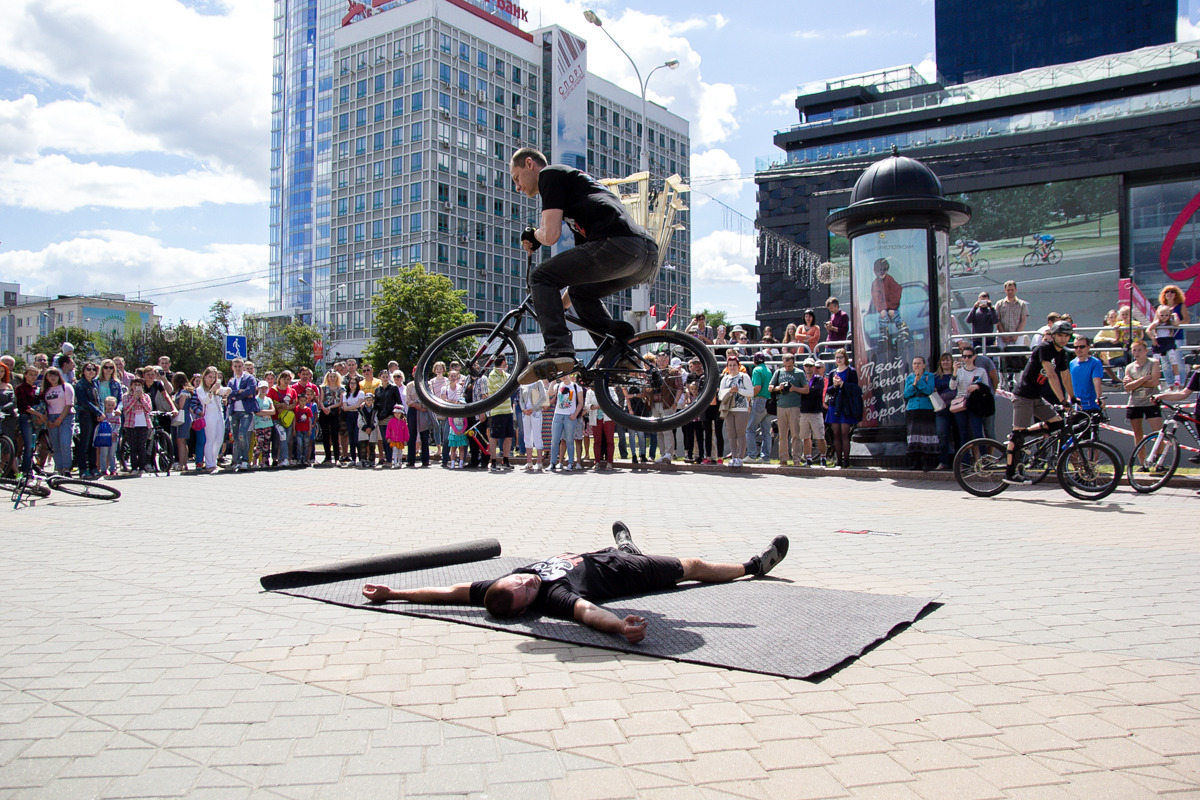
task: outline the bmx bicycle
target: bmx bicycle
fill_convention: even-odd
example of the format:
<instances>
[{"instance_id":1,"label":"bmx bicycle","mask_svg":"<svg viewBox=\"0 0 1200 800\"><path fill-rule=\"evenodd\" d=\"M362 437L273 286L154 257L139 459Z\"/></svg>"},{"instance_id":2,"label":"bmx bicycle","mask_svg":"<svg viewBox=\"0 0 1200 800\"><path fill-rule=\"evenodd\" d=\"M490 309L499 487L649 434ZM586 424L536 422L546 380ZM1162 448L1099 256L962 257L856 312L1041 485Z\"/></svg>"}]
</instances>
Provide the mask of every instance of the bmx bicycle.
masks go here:
<instances>
[{"instance_id":1,"label":"bmx bicycle","mask_svg":"<svg viewBox=\"0 0 1200 800\"><path fill-rule=\"evenodd\" d=\"M1089 413L1076 409L1062 409L1065 424L1056 433L1034 427L1014 456L1017 469L1036 484L1054 468L1060 486L1069 494L1080 500L1099 500L1109 495L1117 488L1124 466L1122 457L1114 447L1097 439L1086 438L1095 422ZM1010 486L1003 482L1006 469L1006 444L992 439L978 438L965 443L955 455L953 468L956 481L968 493L981 497L995 497Z\"/></svg>"},{"instance_id":2,"label":"bmx bicycle","mask_svg":"<svg viewBox=\"0 0 1200 800\"><path fill-rule=\"evenodd\" d=\"M114 487L103 483L51 474L47 475L35 464L32 470L15 478L0 478L0 485L11 488L12 492L11 498L16 510L29 497L48 498L53 490L80 497L114 501L120 498L121 492Z\"/></svg>"},{"instance_id":3,"label":"bmx bicycle","mask_svg":"<svg viewBox=\"0 0 1200 800\"><path fill-rule=\"evenodd\" d=\"M721 378L715 356L699 339L682 332L657 329L638 333L625 342L608 333L588 326L568 311L566 320L602 338L593 355L584 364L559 375L577 372L580 385L593 387L598 405L612 420L630 429L649 433L667 431L698 417L715 398ZM422 403L437 413L449 417L468 417L485 413L511 398L518 385L518 377L530 362L526 347L517 333L527 315L533 315L532 299L528 297L494 323L475 322L452 329L434 341L421 355L415 367L414 388ZM449 401L431 386L434 364L440 362L450 366L457 361L464 384L461 403ZM511 371L494 386L489 378L501 355L506 359ZM699 369L688 367L694 359L699 359ZM680 359L681 367L670 366L674 358ZM628 402L634 396L644 400L640 403Z\"/></svg>"},{"instance_id":4,"label":"bmx bicycle","mask_svg":"<svg viewBox=\"0 0 1200 800\"><path fill-rule=\"evenodd\" d=\"M1173 404L1159 399L1156 404L1162 409L1165 417L1162 429L1151 433L1141 439L1132 452L1127 467L1127 477L1131 486L1140 493L1151 493L1166 485L1177 471L1180 455L1180 446L1177 439L1176 430L1181 423L1194 439L1200 440L1197 430L1200 420Z\"/></svg>"}]
</instances>

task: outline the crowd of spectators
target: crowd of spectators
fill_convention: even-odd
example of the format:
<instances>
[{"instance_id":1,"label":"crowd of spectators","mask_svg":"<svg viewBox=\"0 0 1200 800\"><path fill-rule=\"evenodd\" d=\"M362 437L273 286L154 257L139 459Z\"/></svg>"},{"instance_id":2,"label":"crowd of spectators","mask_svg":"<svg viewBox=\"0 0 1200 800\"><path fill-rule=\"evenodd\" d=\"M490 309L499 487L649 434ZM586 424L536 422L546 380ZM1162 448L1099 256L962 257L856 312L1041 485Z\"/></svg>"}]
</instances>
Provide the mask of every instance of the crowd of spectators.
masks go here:
<instances>
[{"instance_id":1,"label":"crowd of spectators","mask_svg":"<svg viewBox=\"0 0 1200 800\"><path fill-rule=\"evenodd\" d=\"M777 339L768 326L754 343L744 327L709 326L703 314L695 315L685 330L713 348L722 367L718 394L698 416L675 429L653 435L625 429L606 417L591 388L580 386L573 376L530 384L486 415L444 418L425 407L395 360L376 373L374 365L349 359L335 363L317 381L311 368L259 372L251 361L235 359L228 379L213 365L192 376L172 371L169 357L129 372L120 357L77 365L69 343L52 359L41 353L16 377L12 357L0 356L0 429L17 443L19 470L28 472L35 457L58 473L96 478L148 471L149 441L156 428L169 433L175 470L208 472L312 465L366 468L428 467L433 461L448 469L513 470L521 458L528 471L607 470L619 458L635 465L675 461L731 466L778 461L779 465L849 467L851 430L862 420L862 390L847 348L851 321L832 297L822 324L810 308ZM1042 330L1025 336L1029 308L1010 281L1005 298L993 307L984 291L969 316L978 336L957 339L954 351L913 359L903 386L910 464L913 469L949 469L958 446L973 437L995 437L996 394L1005 391L1007 375L1021 370L1028 358L1004 355L1036 345L1051 324L1070 315L1050 314ZM1103 380L1128 392L1126 416L1138 437L1161 426L1153 395L1182 385L1185 367L1179 355L1188 314L1177 287L1165 288L1154 320L1145 327L1131 320L1127 305L1109 312L1096 336L1073 336L1071 370L1074 395L1088 411L1103 406ZM450 404L463 397L459 363L437 363L429 387ZM627 395L622 400L633 413L644 415L687 400L687 390L671 395ZM682 375L702 369L698 359L686 365L664 353L658 366ZM487 380L494 389L507 380L509 365L502 360Z\"/></svg>"}]
</instances>

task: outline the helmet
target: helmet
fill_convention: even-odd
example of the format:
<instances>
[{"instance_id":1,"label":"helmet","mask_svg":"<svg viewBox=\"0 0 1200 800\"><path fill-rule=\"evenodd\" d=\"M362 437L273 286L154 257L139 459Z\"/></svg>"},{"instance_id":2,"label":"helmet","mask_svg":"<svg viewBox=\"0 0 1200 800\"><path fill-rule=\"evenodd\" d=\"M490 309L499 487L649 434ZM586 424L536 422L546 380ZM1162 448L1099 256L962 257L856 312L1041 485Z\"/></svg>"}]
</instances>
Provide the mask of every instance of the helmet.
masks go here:
<instances>
[{"instance_id":1,"label":"helmet","mask_svg":"<svg viewBox=\"0 0 1200 800\"><path fill-rule=\"evenodd\" d=\"M1073 326L1068 322L1064 320L1057 321L1050 328L1050 332L1052 335L1061 334L1069 334L1073 333Z\"/></svg>"},{"instance_id":2,"label":"helmet","mask_svg":"<svg viewBox=\"0 0 1200 800\"><path fill-rule=\"evenodd\" d=\"M964 240L960 238L955 241L954 245L960 247L964 244Z\"/></svg>"}]
</instances>

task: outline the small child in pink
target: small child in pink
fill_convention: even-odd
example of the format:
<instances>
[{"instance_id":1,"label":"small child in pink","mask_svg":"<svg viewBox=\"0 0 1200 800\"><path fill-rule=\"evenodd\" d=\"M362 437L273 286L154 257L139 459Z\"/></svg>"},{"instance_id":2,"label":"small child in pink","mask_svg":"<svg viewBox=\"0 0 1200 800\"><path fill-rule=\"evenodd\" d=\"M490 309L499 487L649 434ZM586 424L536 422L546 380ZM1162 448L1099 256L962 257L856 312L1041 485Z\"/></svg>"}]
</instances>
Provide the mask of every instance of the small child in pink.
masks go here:
<instances>
[{"instance_id":1,"label":"small child in pink","mask_svg":"<svg viewBox=\"0 0 1200 800\"><path fill-rule=\"evenodd\" d=\"M392 450L392 469L400 469L403 458L403 451L409 437L409 430L404 409L400 406L396 406L393 412L393 417L388 420L385 431L385 437Z\"/></svg>"}]
</instances>

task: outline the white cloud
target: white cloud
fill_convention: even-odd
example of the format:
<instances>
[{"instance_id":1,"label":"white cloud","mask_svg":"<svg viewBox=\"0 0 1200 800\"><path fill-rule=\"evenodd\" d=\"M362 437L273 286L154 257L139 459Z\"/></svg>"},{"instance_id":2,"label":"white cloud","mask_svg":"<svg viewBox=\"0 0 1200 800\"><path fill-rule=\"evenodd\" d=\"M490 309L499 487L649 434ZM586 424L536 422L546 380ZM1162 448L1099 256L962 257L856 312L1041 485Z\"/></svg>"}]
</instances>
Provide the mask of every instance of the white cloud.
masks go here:
<instances>
[{"instance_id":1,"label":"white cloud","mask_svg":"<svg viewBox=\"0 0 1200 800\"><path fill-rule=\"evenodd\" d=\"M690 161L690 182L693 188L690 202L691 208L696 208L708 201L704 194L699 194L696 189L722 200L735 201L751 179L743 176L743 171L737 161L725 150L715 148L692 154Z\"/></svg>"},{"instance_id":2,"label":"white cloud","mask_svg":"<svg viewBox=\"0 0 1200 800\"><path fill-rule=\"evenodd\" d=\"M705 147L728 140L739 127L736 116L737 96L733 86L725 83L708 84L701 76L701 56L681 33L707 28L720 28L728 21L722 17L676 19L626 8L622 12L601 13L604 26L644 71L672 59L678 59L682 64L677 70L661 70L655 73L648 88L648 97L691 122L690 136L694 147ZM588 70L640 96L640 87L630 62L604 33L584 21L583 10L591 6L570 0L549 0L540 7L541 25L558 24L588 40Z\"/></svg>"},{"instance_id":3,"label":"white cloud","mask_svg":"<svg viewBox=\"0 0 1200 800\"><path fill-rule=\"evenodd\" d=\"M36 96L27 94L15 101L0 100L0 156L31 157L48 150L82 154L120 154L163 150L157 137L131 131L117 112L92 103L77 101L59 101L40 106Z\"/></svg>"},{"instance_id":4,"label":"white cloud","mask_svg":"<svg viewBox=\"0 0 1200 800\"><path fill-rule=\"evenodd\" d=\"M1177 18L1177 40L1182 42L1200 40L1200 25L1191 21L1187 15L1182 15Z\"/></svg>"},{"instance_id":5,"label":"white cloud","mask_svg":"<svg viewBox=\"0 0 1200 800\"><path fill-rule=\"evenodd\" d=\"M255 279L247 282L183 293L146 296L156 303L156 312L166 319L174 319L185 315L193 319L216 298L235 299L238 305L265 307L268 301L266 274L269 255L267 244L213 244L200 251L166 246L158 239L123 231L83 231L70 240L54 243L38 251L20 250L0 253L0 274L19 276L22 284L32 290L43 285L74 293L105 292L122 292L133 298L140 289L147 290L199 281L218 283L222 277L257 273Z\"/></svg>"},{"instance_id":6,"label":"white cloud","mask_svg":"<svg viewBox=\"0 0 1200 800\"><path fill-rule=\"evenodd\" d=\"M928 53L925 57L916 67L919 74L929 82L935 82L937 79L937 65L932 53Z\"/></svg>"},{"instance_id":7,"label":"white cloud","mask_svg":"<svg viewBox=\"0 0 1200 800\"><path fill-rule=\"evenodd\" d=\"M0 27L0 67L11 69L35 83L52 84L82 96L82 100L31 106L25 98L5 109L3 124L17 128L23 138L3 146L4 153L57 150L81 153L156 151L188 155L205 168L239 172L266 187L269 150L272 4L267 0L250 0L222 5L220 14L200 14L177 0L157 0L151 3L89 2L85 0L10 0L5 5L5 24ZM99 137L93 145L86 143L99 123Z\"/></svg>"},{"instance_id":8,"label":"white cloud","mask_svg":"<svg viewBox=\"0 0 1200 800\"><path fill-rule=\"evenodd\" d=\"M728 23L730 19L719 13L712 16L712 19L714 28L719 30L725 27Z\"/></svg>"},{"instance_id":9,"label":"white cloud","mask_svg":"<svg viewBox=\"0 0 1200 800\"><path fill-rule=\"evenodd\" d=\"M197 169L181 174L158 174L139 168L74 162L62 155L53 154L32 159L10 159L0 163L0 204L44 211L64 212L90 206L158 210L197 206L206 203L260 203L267 201L267 194L262 185L232 171Z\"/></svg>"},{"instance_id":10,"label":"white cloud","mask_svg":"<svg viewBox=\"0 0 1200 800\"><path fill-rule=\"evenodd\" d=\"M757 279L754 270L757 254L755 236L728 230L718 230L693 242L692 248L693 260L693 279L696 284L705 283L732 284L752 288L757 286Z\"/></svg>"}]
</instances>

